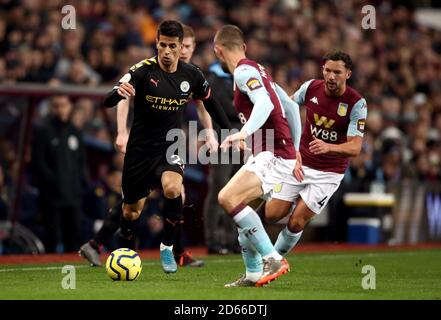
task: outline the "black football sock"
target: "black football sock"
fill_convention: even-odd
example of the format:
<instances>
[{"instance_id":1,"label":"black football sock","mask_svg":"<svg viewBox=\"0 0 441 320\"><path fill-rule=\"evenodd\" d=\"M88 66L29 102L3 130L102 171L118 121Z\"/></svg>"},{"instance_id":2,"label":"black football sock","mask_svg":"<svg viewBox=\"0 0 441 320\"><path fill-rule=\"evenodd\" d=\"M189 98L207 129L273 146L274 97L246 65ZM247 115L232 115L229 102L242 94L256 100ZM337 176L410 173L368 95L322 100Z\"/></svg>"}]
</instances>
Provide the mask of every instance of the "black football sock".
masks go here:
<instances>
[{"instance_id":1,"label":"black football sock","mask_svg":"<svg viewBox=\"0 0 441 320\"><path fill-rule=\"evenodd\" d=\"M134 250L136 250L135 237L137 228L139 224L140 218L138 217L137 219L133 220L126 220L121 214L121 232L120 236L119 243L121 247L128 248Z\"/></svg>"},{"instance_id":2,"label":"black football sock","mask_svg":"<svg viewBox=\"0 0 441 320\"><path fill-rule=\"evenodd\" d=\"M174 243L177 228L180 223L178 223L182 220L183 210L182 197L180 194L177 198L171 199L165 198L163 211L164 213L164 233L162 243L167 246L172 246Z\"/></svg>"},{"instance_id":3,"label":"black football sock","mask_svg":"<svg viewBox=\"0 0 441 320\"><path fill-rule=\"evenodd\" d=\"M182 219L180 219L177 224L176 226L175 235L175 240L173 244L173 251L175 256L179 256L183 254L185 250L182 237L184 220Z\"/></svg>"},{"instance_id":4,"label":"black football sock","mask_svg":"<svg viewBox=\"0 0 441 320\"><path fill-rule=\"evenodd\" d=\"M108 246L111 239L114 233L120 228L122 212L122 204L120 201L116 206L110 209L108 214L102 226L98 232L93 239L98 245Z\"/></svg>"}]
</instances>

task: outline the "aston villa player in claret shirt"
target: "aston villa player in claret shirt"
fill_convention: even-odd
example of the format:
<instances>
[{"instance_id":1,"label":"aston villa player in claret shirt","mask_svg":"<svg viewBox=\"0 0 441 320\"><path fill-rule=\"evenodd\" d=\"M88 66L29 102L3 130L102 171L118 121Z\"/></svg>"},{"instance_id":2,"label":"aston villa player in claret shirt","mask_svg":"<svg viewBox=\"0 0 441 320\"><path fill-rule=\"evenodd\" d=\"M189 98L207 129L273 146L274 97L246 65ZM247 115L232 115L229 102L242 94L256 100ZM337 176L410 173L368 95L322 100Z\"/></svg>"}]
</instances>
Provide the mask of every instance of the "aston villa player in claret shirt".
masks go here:
<instances>
[{"instance_id":1,"label":"aston villa player in claret shirt","mask_svg":"<svg viewBox=\"0 0 441 320\"><path fill-rule=\"evenodd\" d=\"M293 174L280 185L278 192L273 193L273 199L266 204L265 217L270 222L278 221L288 214L294 208L287 225L280 233L274 247L282 256L290 252L299 240L306 225L314 216L320 213L339 186L341 181L348 166L348 158L358 156L361 150L367 115L367 102L357 91L346 84L352 73L353 65L351 57L343 52L334 52L326 55L323 60L323 80L312 79L304 83L294 94L292 98L297 104L306 108L306 119L300 143L300 155L297 159Z\"/></svg>"},{"instance_id":2,"label":"aston villa player in claret shirt","mask_svg":"<svg viewBox=\"0 0 441 320\"><path fill-rule=\"evenodd\" d=\"M242 167L229 181L220 192L218 196L219 203L236 224L238 228L239 239L246 268L246 274L235 281L224 285L228 287L251 286L262 286L267 284L289 271L289 263L275 249L255 210L250 206L251 202L260 198L265 199L270 198L276 185L292 174L295 165L296 153L291 128L302 126L300 120L295 121L294 111L298 110L298 106L284 105L281 101L279 91L284 91L277 88L270 75L263 66L245 56L246 48L242 31L235 25L226 25L216 32L214 41L215 47L215 53L224 69L233 74L234 84L234 105L244 125L239 132L228 136L221 144L221 148L225 149L229 147L237 148L241 141L249 137L253 138L252 149L253 153ZM255 135L261 129L262 140L258 142ZM273 133L273 139L266 138L268 132Z\"/></svg>"}]
</instances>

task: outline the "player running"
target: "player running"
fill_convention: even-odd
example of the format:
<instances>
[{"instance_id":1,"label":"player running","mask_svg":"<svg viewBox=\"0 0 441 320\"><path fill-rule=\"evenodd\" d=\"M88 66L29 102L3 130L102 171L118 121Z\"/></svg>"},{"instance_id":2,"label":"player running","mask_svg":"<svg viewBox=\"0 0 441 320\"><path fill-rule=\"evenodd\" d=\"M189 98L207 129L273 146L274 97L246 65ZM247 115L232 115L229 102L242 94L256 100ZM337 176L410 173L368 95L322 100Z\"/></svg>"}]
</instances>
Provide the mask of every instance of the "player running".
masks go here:
<instances>
[{"instance_id":1,"label":"player running","mask_svg":"<svg viewBox=\"0 0 441 320\"><path fill-rule=\"evenodd\" d=\"M351 57L343 52L328 53L323 59L323 80L310 80L306 82L294 93L293 98L295 102L306 107L307 112L305 125L301 139L300 147L301 159L298 158L293 174L278 187L271 201L266 204L265 213L266 219L273 222L277 221L290 213L293 202L296 206L287 225L279 234L274 248L283 256L290 252L299 240L306 225L315 215L320 213L339 186L348 165L348 158L360 154L367 115L367 104L365 99L355 90L346 84L352 73L353 63Z\"/></svg>"},{"instance_id":2,"label":"player running","mask_svg":"<svg viewBox=\"0 0 441 320\"><path fill-rule=\"evenodd\" d=\"M231 124L222 109L212 98L209 85L199 69L192 65L179 61L179 56L183 38L183 32L182 25L176 21L163 21L158 29L157 38L158 56L144 60L132 67L107 97L104 102L105 107L112 107L118 104L118 110L128 107L128 98L134 96L134 119L127 146L124 162L122 189L123 200L121 226L121 235L128 240L134 239L133 233L139 220L147 196L151 190L157 187L162 187L165 197L164 208L165 227L163 240L160 247L160 254L163 270L167 273L174 273L177 269L177 265L172 253L176 227L182 217L182 188L184 164L182 158L177 154L167 155L167 148L175 142L166 140L167 131L181 127L181 115L190 97L202 100L210 115L224 128L231 128Z\"/></svg>"},{"instance_id":3,"label":"player running","mask_svg":"<svg viewBox=\"0 0 441 320\"><path fill-rule=\"evenodd\" d=\"M112 236L120 227L120 218L122 214L122 204L118 204L109 210L109 214L104 221L103 225L93 238L81 246L79 253L90 262L92 266L101 266L100 253L102 247L109 243ZM176 262L180 266L200 267L204 266L204 261L200 260L194 259L190 252L185 249L182 243L181 233L183 228L183 220L176 225L176 237L173 246L173 250ZM189 64L196 46L195 36L192 28L183 24L183 37L182 46L179 59ZM118 133L115 142L117 148L120 152L125 153L129 134L126 125L126 120L128 116L128 108L123 107L118 109L118 114L119 122ZM211 118L207 112L202 101L198 100L196 102L198 116L204 128L209 129L213 129ZM218 148L218 142L215 137L212 130L206 130L206 143L209 151L214 153ZM183 201L185 204L185 194L183 191Z\"/></svg>"},{"instance_id":4,"label":"player running","mask_svg":"<svg viewBox=\"0 0 441 320\"><path fill-rule=\"evenodd\" d=\"M245 283L248 285L261 286L266 284L289 271L289 264L274 248L257 214L247 203L260 197L270 197L274 186L282 181L292 174L296 157L296 153L291 136L290 127L300 126L300 116L297 123L290 117L286 118L285 111L276 92L276 87L271 77L262 66L255 62L246 58L246 47L242 32L238 27L231 25L225 25L216 34L214 41L215 46L214 50L224 69L233 74L235 86L234 97L234 104L239 114L239 118L246 122L240 132L230 135L222 142L221 146L224 150L231 146L235 149L246 138L253 135L259 128L263 129L262 144L253 143L253 154L246 163L232 178L220 192L218 198L220 204L233 219L238 226L239 242L242 248L244 261L249 258L248 253L254 249L262 258L258 260L250 261L255 264L250 267L246 261L247 269L247 276L225 286L240 286ZM266 141L266 133L271 129L274 133L274 151L270 150L271 141Z\"/></svg>"}]
</instances>

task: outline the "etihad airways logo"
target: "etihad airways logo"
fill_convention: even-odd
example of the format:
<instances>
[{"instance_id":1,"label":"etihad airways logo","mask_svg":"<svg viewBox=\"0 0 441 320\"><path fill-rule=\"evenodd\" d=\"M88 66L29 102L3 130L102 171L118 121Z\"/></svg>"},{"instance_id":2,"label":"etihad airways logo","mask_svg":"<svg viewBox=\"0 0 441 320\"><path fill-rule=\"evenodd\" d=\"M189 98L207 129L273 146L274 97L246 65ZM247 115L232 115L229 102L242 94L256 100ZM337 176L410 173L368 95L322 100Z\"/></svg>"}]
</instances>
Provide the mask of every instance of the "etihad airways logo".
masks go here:
<instances>
[{"instance_id":1,"label":"etihad airways logo","mask_svg":"<svg viewBox=\"0 0 441 320\"><path fill-rule=\"evenodd\" d=\"M188 101L188 99L175 99L169 98L159 97L148 95L146 97L146 101L150 103L152 108L159 110L171 111L175 111L179 109L182 106L186 105Z\"/></svg>"}]
</instances>

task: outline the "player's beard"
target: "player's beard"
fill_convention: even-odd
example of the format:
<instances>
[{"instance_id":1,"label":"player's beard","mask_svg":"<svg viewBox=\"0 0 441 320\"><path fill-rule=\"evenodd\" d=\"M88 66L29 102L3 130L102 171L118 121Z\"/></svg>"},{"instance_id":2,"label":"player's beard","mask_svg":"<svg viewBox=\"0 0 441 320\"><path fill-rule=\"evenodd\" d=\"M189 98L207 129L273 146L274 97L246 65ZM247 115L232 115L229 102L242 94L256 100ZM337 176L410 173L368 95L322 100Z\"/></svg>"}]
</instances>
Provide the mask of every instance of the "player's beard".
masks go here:
<instances>
[{"instance_id":1,"label":"player's beard","mask_svg":"<svg viewBox=\"0 0 441 320\"><path fill-rule=\"evenodd\" d=\"M329 91L329 92L333 93L337 93L339 91L339 87L337 83L335 82L332 83L328 82L326 84L327 88Z\"/></svg>"},{"instance_id":2,"label":"player's beard","mask_svg":"<svg viewBox=\"0 0 441 320\"><path fill-rule=\"evenodd\" d=\"M338 89L337 84L336 82L332 82L328 81L327 83L328 89L333 90Z\"/></svg>"}]
</instances>

